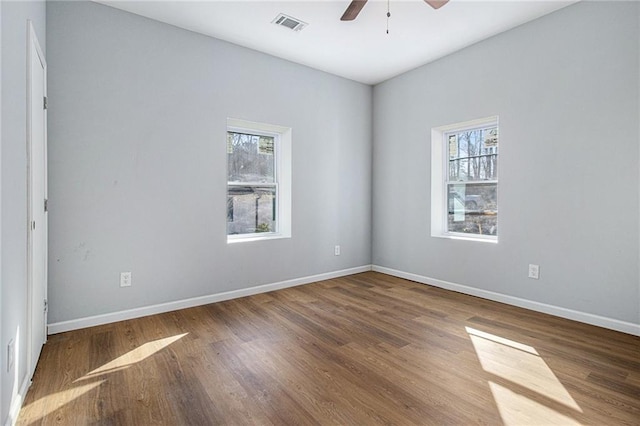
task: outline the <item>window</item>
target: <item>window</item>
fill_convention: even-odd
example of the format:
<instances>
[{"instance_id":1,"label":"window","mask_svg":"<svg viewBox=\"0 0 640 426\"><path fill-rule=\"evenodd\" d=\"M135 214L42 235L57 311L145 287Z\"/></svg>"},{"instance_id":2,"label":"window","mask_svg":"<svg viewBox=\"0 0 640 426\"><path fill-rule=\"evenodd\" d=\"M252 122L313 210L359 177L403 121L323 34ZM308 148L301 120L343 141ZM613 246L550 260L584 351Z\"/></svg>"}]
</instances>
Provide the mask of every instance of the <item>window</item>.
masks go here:
<instances>
[{"instance_id":1,"label":"window","mask_svg":"<svg viewBox=\"0 0 640 426\"><path fill-rule=\"evenodd\" d=\"M231 242L290 237L291 179L291 128L232 119L227 120L227 241Z\"/></svg>"},{"instance_id":2,"label":"window","mask_svg":"<svg viewBox=\"0 0 640 426\"><path fill-rule=\"evenodd\" d=\"M431 163L432 168L431 235L437 237L463 238L497 242L498 231L498 117L470 121L432 129Z\"/></svg>"}]
</instances>

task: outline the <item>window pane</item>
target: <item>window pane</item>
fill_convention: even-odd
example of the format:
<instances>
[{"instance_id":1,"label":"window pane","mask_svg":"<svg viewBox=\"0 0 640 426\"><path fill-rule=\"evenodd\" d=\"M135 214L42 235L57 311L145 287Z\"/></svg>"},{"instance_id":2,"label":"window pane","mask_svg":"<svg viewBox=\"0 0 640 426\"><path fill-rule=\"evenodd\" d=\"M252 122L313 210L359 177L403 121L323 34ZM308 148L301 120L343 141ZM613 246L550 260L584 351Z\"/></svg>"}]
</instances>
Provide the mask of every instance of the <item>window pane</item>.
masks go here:
<instances>
[{"instance_id":1,"label":"window pane","mask_svg":"<svg viewBox=\"0 0 640 426\"><path fill-rule=\"evenodd\" d=\"M454 183L448 185L448 231L453 232L488 235L497 235L497 184L493 183L487 184L478 184L472 183L464 184Z\"/></svg>"},{"instance_id":2,"label":"window pane","mask_svg":"<svg viewBox=\"0 0 640 426\"><path fill-rule=\"evenodd\" d=\"M449 181L458 181L497 180L498 135L497 126L450 133L446 135L449 148Z\"/></svg>"},{"instance_id":3,"label":"window pane","mask_svg":"<svg viewBox=\"0 0 640 426\"><path fill-rule=\"evenodd\" d=\"M276 187L230 186L228 188L227 223L227 235L269 232L275 232L276 228Z\"/></svg>"},{"instance_id":4,"label":"window pane","mask_svg":"<svg viewBox=\"0 0 640 426\"><path fill-rule=\"evenodd\" d=\"M248 134L233 132L228 132L227 137L228 173L228 182L250 182L271 183L275 181L275 156L274 154L275 142L274 138L270 136Z\"/></svg>"}]
</instances>

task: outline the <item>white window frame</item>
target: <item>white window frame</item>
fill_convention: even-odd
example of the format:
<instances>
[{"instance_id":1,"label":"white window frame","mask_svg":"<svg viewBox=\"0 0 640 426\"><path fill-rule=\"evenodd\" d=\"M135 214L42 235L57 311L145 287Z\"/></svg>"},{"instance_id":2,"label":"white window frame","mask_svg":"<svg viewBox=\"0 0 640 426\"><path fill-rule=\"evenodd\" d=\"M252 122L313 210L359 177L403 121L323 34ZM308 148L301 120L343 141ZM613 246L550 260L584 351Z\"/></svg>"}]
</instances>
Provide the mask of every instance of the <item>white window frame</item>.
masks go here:
<instances>
[{"instance_id":1,"label":"white window frame","mask_svg":"<svg viewBox=\"0 0 640 426\"><path fill-rule=\"evenodd\" d=\"M241 186L255 186L276 187L276 230L272 232L227 235L227 243L233 243L276 239L291 238L291 163L292 129L284 126L253 122L239 119L227 118L227 132L234 132L261 135L274 137L275 167L275 185L256 182L247 182L237 183ZM226 163L227 170L225 174L228 179L228 161ZM227 187L226 196L228 197L229 182L227 181ZM225 153L227 138L225 132Z\"/></svg>"},{"instance_id":2,"label":"white window frame","mask_svg":"<svg viewBox=\"0 0 640 426\"><path fill-rule=\"evenodd\" d=\"M445 137L448 133L500 125L498 116L489 117L432 128L431 133L431 237L498 243L498 235L487 235L452 232L448 231L448 199L449 167L448 142ZM479 183L493 183L498 184L498 179L488 181L482 181ZM498 153L498 163L500 157Z\"/></svg>"}]
</instances>

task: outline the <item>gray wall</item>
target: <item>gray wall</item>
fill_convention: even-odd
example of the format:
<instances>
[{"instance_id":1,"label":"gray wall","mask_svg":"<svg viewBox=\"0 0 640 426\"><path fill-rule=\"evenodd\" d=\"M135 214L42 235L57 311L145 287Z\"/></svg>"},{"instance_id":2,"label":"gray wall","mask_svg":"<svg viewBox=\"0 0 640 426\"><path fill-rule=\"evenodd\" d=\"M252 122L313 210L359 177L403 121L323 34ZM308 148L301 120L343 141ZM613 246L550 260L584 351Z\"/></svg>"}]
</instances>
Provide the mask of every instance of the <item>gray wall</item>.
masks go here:
<instances>
[{"instance_id":1,"label":"gray wall","mask_svg":"<svg viewBox=\"0 0 640 426\"><path fill-rule=\"evenodd\" d=\"M49 83L49 194L50 198L49 273L50 323L222 292L370 264L372 88L276 58L98 4L83 2L50 2L47 12ZM287 126L293 128L293 218L291 239L233 244L226 244L226 117ZM119 288L119 272L132 270L133 284L131 288ZM342 256L333 255L333 245L342 245Z\"/></svg>"},{"instance_id":2,"label":"gray wall","mask_svg":"<svg viewBox=\"0 0 640 426\"><path fill-rule=\"evenodd\" d=\"M46 53L45 28L46 7L44 2L3 2L1 21L2 92L1 103L1 204L1 287L0 368L1 388L0 421L4 425L9 414L11 402L27 378L26 328L27 324L27 206L26 181L27 177L26 160L26 73L27 19L31 19L42 48ZM7 344L12 338L16 343L15 367L7 373Z\"/></svg>"},{"instance_id":3,"label":"gray wall","mask_svg":"<svg viewBox=\"0 0 640 426\"><path fill-rule=\"evenodd\" d=\"M623 321L640 324L639 303L639 111L639 32L640 4L633 2L581 2L475 45L374 87L373 263L380 266ZM498 114L500 118L499 244L430 238L430 128ZM540 281L526 279L528 263L540 264Z\"/></svg>"}]
</instances>

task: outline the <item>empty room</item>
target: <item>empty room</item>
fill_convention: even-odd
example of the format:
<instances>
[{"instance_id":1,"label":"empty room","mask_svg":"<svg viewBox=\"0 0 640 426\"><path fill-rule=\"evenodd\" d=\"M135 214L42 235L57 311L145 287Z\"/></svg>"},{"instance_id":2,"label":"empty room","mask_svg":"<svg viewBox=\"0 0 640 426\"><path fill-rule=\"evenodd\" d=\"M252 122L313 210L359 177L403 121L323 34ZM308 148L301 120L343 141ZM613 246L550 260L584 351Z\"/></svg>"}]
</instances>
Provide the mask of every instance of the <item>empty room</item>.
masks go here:
<instances>
[{"instance_id":1,"label":"empty room","mask_svg":"<svg viewBox=\"0 0 640 426\"><path fill-rule=\"evenodd\" d=\"M307 425L592 425L640 425L640 1L329 0L183 1L0 0L0 64L0 423L4 425Z\"/></svg>"}]
</instances>

